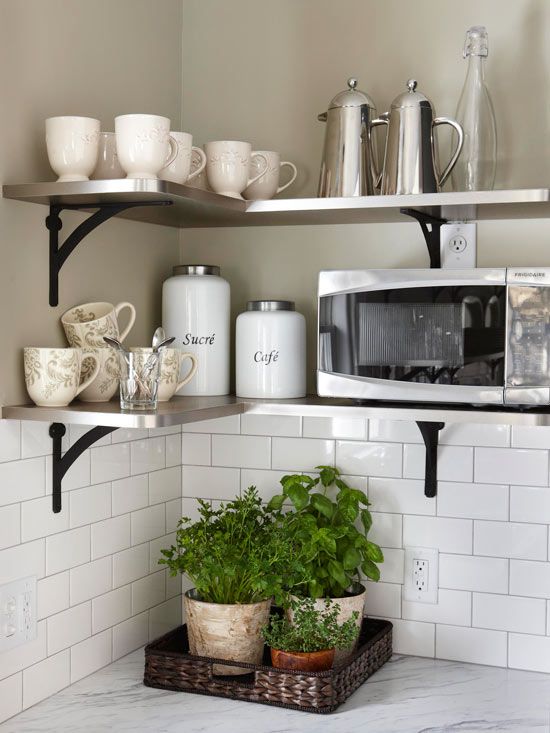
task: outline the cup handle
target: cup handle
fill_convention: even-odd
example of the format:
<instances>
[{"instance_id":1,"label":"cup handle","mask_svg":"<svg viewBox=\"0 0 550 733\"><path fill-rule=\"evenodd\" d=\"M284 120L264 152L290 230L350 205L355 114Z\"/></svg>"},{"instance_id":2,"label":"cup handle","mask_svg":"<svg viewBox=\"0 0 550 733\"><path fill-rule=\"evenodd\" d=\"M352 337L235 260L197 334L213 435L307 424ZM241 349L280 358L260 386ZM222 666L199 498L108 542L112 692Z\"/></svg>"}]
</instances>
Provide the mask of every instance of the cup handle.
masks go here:
<instances>
[{"instance_id":1,"label":"cup handle","mask_svg":"<svg viewBox=\"0 0 550 733\"><path fill-rule=\"evenodd\" d=\"M130 316L129 321L125 329L120 335L119 339L122 343L135 323L136 313L135 307L131 303L127 302L121 302L115 306L115 313L118 322L118 317L120 313L124 308L128 308L130 311Z\"/></svg>"},{"instance_id":2,"label":"cup handle","mask_svg":"<svg viewBox=\"0 0 550 733\"><path fill-rule=\"evenodd\" d=\"M93 372L91 376L86 380L80 384L75 394L75 398L79 394L91 384L96 378L99 372L100 366L100 362L96 356L92 353L88 353L83 351L82 361L85 358L93 359L95 363L95 367Z\"/></svg>"},{"instance_id":3,"label":"cup handle","mask_svg":"<svg viewBox=\"0 0 550 733\"><path fill-rule=\"evenodd\" d=\"M261 178L268 170L269 164L267 157L263 154L259 152L251 151L251 159L256 157L262 159L265 165L262 171L254 177L248 180L246 188Z\"/></svg>"},{"instance_id":4,"label":"cup handle","mask_svg":"<svg viewBox=\"0 0 550 733\"><path fill-rule=\"evenodd\" d=\"M178 154L179 148L177 140L171 135L168 136L168 141L170 148L166 162L163 164L163 168L167 167L174 161Z\"/></svg>"},{"instance_id":5,"label":"cup handle","mask_svg":"<svg viewBox=\"0 0 550 733\"><path fill-rule=\"evenodd\" d=\"M452 119L444 117L438 117L433 120L433 127L444 124L452 126L456 131L458 136L457 144L451 158L443 172L441 174L437 183L439 188L443 186L457 161L462 150L464 139L464 135L462 126L459 123Z\"/></svg>"},{"instance_id":6,"label":"cup handle","mask_svg":"<svg viewBox=\"0 0 550 733\"><path fill-rule=\"evenodd\" d=\"M293 173L289 181L281 186L277 188L277 194L281 192L290 186L295 180L297 176L297 170L296 166L292 163L288 161L284 161L280 163L280 170L284 166L288 166L292 169Z\"/></svg>"},{"instance_id":7,"label":"cup handle","mask_svg":"<svg viewBox=\"0 0 550 733\"><path fill-rule=\"evenodd\" d=\"M197 371L198 364L197 359L194 354L189 353L185 353L181 355L181 361L183 362L184 359L187 358L191 359L192 365L190 370L183 380L178 383L175 391L177 392L180 388L187 384Z\"/></svg>"},{"instance_id":8,"label":"cup handle","mask_svg":"<svg viewBox=\"0 0 550 733\"><path fill-rule=\"evenodd\" d=\"M199 167L188 176L186 182L192 180L201 173L204 169L207 161L205 152L200 148L196 146L192 146L192 153L195 152L199 157L201 161Z\"/></svg>"}]
</instances>

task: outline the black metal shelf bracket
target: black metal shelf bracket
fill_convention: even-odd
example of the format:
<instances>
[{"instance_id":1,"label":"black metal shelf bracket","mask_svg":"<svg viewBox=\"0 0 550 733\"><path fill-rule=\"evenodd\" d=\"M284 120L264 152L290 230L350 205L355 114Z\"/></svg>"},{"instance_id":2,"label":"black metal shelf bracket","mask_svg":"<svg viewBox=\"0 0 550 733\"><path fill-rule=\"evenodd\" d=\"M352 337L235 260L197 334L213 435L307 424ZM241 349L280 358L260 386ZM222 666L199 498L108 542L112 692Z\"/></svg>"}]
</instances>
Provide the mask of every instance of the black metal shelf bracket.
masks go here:
<instances>
[{"instance_id":1,"label":"black metal shelf bracket","mask_svg":"<svg viewBox=\"0 0 550 733\"><path fill-rule=\"evenodd\" d=\"M52 507L53 513L60 513L62 508L62 480L67 471L82 453L101 438L116 430L116 427L97 426L92 428L82 436L62 455L62 440L67 428L61 423L51 423L49 433L53 443L52 458Z\"/></svg>"},{"instance_id":2,"label":"black metal shelf bracket","mask_svg":"<svg viewBox=\"0 0 550 733\"><path fill-rule=\"evenodd\" d=\"M173 201L166 200L146 201L112 203L76 204L51 204L49 213L45 221L49 234L49 306L57 306L59 301L59 274L63 265L81 241L99 225L127 209L142 206L158 206L171 205ZM62 228L61 211L66 210L88 210L91 209L98 209L75 228L60 246L59 242L59 233Z\"/></svg>"},{"instance_id":3,"label":"black metal shelf bracket","mask_svg":"<svg viewBox=\"0 0 550 733\"><path fill-rule=\"evenodd\" d=\"M439 431L444 428L445 423L441 422L437 422L417 421L417 425L422 435L426 450L425 463L425 483L424 492L426 497L432 498L437 495L437 471L438 455Z\"/></svg>"},{"instance_id":4,"label":"black metal shelf bracket","mask_svg":"<svg viewBox=\"0 0 550 733\"><path fill-rule=\"evenodd\" d=\"M430 268L441 268L440 238L440 230L442 225L447 223L446 219L436 217L414 209L408 208L401 208L399 213L416 219L420 226L425 239L429 254L430 262Z\"/></svg>"}]
</instances>

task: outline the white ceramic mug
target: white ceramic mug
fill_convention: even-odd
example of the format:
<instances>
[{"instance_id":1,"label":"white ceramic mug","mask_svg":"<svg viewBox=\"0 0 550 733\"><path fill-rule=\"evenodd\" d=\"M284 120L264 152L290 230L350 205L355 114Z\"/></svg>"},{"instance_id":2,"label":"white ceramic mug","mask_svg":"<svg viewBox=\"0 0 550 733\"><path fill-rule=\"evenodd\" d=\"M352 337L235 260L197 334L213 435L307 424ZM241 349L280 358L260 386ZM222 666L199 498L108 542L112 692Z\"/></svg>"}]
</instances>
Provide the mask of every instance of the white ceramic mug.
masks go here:
<instances>
[{"instance_id":1,"label":"white ceramic mug","mask_svg":"<svg viewBox=\"0 0 550 733\"><path fill-rule=\"evenodd\" d=\"M97 165L98 149L98 140L100 129L100 121L93 118L74 116L61 116L46 119L46 142L48 158L52 169L58 176L58 182L79 181L87 181Z\"/></svg>"},{"instance_id":2,"label":"white ceramic mug","mask_svg":"<svg viewBox=\"0 0 550 733\"><path fill-rule=\"evenodd\" d=\"M288 161L281 161L279 152L273 151L268 151L262 150L256 152L262 154L268 160L268 170L259 178L248 186L243 193L243 197L248 200L270 199L290 186L295 180L297 176L297 170L295 165ZM292 172L291 179L280 187L279 185L280 171L285 166L291 167ZM259 157L252 157L250 164L249 176L254 176L258 173L261 167Z\"/></svg>"},{"instance_id":3,"label":"white ceramic mug","mask_svg":"<svg viewBox=\"0 0 550 733\"><path fill-rule=\"evenodd\" d=\"M155 179L162 168L170 165L177 155L177 144L175 140L170 134L170 119L162 116L145 114L129 114L115 117L116 148L119 161L128 178L142 178Z\"/></svg>"},{"instance_id":4,"label":"white ceramic mug","mask_svg":"<svg viewBox=\"0 0 550 733\"><path fill-rule=\"evenodd\" d=\"M120 375L120 371L118 355L115 349L105 346L102 348L86 348L82 364L82 379L87 379L94 368L95 360L99 365L98 373L94 379L83 389L79 395L79 400L85 402L108 402L118 390Z\"/></svg>"},{"instance_id":5,"label":"white ceramic mug","mask_svg":"<svg viewBox=\"0 0 550 733\"><path fill-rule=\"evenodd\" d=\"M264 175L268 169L268 159L260 152L252 151L250 143L238 141L214 141L206 144L207 163L206 167L208 182L212 189L217 193L235 198L242 199L242 193L246 188ZM251 161L255 156L264 163L258 174L251 178L249 176L249 169Z\"/></svg>"},{"instance_id":6,"label":"white ceramic mug","mask_svg":"<svg viewBox=\"0 0 550 733\"><path fill-rule=\"evenodd\" d=\"M190 381L197 371L197 359L194 354L174 348L166 348L161 350L160 373L157 396L158 402L165 402L171 399L178 390ZM129 351L139 356L139 361L145 366L148 357L152 351L151 347L131 347ZM183 362L187 359L191 359L191 368L183 379L179 379Z\"/></svg>"},{"instance_id":7,"label":"white ceramic mug","mask_svg":"<svg viewBox=\"0 0 550 733\"><path fill-rule=\"evenodd\" d=\"M122 342L127 336L134 324L136 316L136 311L133 305L127 302L122 302L116 305L104 302L89 303L73 307L64 313L60 318L69 344L74 347L93 348L106 348L103 336L109 336L117 339ZM129 321L125 329L120 333L118 321L119 314L125 308L130 311Z\"/></svg>"},{"instance_id":8,"label":"white ceramic mug","mask_svg":"<svg viewBox=\"0 0 550 733\"><path fill-rule=\"evenodd\" d=\"M25 380L28 393L33 402L40 406L61 407L66 406L80 393L93 382L99 372L99 364L95 356L90 354L89 358L95 361L95 366L90 374L82 381L81 374L83 358L88 355L86 351L78 348L48 348L26 347L24 351L24 362Z\"/></svg>"},{"instance_id":9,"label":"white ceramic mug","mask_svg":"<svg viewBox=\"0 0 550 733\"><path fill-rule=\"evenodd\" d=\"M173 161L159 172L159 178L163 180L171 181L179 184L183 184L197 177L204 169L206 165L206 155L202 149L192 145L192 135L185 132L170 132L171 136L175 139L178 149L177 155Z\"/></svg>"},{"instance_id":10,"label":"white ceramic mug","mask_svg":"<svg viewBox=\"0 0 550 733\"><path fill-rule=\"evenodd\" d=\"M116 137L114 132L100 132L98 144L98 157L97 164L91 177L93 179L99 180L120 179L125 178L126 174L119 162L116 150Z\"/></svg>"}]
</instances>

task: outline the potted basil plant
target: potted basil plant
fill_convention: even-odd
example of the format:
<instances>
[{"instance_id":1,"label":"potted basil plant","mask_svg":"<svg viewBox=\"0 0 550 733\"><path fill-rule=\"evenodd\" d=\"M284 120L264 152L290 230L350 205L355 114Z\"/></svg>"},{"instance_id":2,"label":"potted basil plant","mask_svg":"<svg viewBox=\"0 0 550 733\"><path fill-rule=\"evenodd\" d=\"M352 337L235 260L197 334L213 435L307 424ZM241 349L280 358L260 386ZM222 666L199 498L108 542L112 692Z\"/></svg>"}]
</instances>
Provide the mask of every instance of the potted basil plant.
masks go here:
<instances>
[{"instance_id":1,"label":"potted basil plant","mask_svg":"<svg viewBox=\"0 0 550 733\"><path fill-rule=\"evenodd\" d=\"M310 672L329 670L333 665L336 648L346 648L353 644L356 636L357 611L344 624L338 621L339 610L329 599L325 599L322 609L317 607L311 598L292 601L293 620L291 621L285 616L271 616L269 624L262 629L262 634L265 641L271 648L271 658L273 667Z\"/></svg>"},{"instance_id":2,"label":"potted basil plant","mask_svg":"<svg viewBox=\"0 0 550 733\"><path fill-rule=\"evenodd\" d=\"M162 551L163 558L159 562L168 566L172 575L186 574L195 586L183 596L190 652L197 655L250 663L261 663L263 652L261 629L267 622L272 598L280 605L283 601L283 583L295 570L299 573L300 567L283 528L262 504L255 487L250 487L240 496L214 510L208 501L198 500L199 519L194 522L184 516L179 522L175 545ZM219 674L241 674L249 670L235 666L214 665L214 671Z\"/></svg>"}]
</instances>

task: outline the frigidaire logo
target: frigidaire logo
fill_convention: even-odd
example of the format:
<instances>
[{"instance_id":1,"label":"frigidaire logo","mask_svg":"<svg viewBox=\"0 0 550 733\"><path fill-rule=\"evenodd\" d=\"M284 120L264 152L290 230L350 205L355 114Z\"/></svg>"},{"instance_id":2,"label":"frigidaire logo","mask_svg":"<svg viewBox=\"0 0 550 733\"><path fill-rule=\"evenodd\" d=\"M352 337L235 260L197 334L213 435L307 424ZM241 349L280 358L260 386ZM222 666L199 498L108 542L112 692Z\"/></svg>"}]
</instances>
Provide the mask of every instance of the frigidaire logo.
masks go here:
<instances>
[{"instance_id":1,"label":"frigidaire logo","mask_svg":"<svg viewBox=\"0 0 550 733\"><path fill-rule=\"evenodd\" d=\"M514 275L516 277L533 277L537 278L546 276L546 273L542 272L515 272Z\"/></svg>"}]
</instances>

